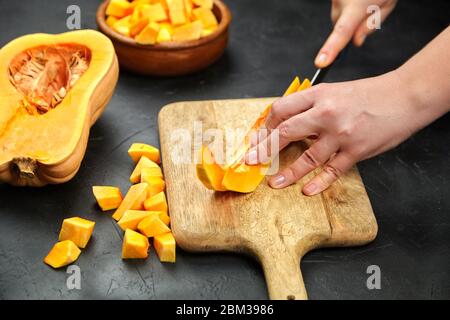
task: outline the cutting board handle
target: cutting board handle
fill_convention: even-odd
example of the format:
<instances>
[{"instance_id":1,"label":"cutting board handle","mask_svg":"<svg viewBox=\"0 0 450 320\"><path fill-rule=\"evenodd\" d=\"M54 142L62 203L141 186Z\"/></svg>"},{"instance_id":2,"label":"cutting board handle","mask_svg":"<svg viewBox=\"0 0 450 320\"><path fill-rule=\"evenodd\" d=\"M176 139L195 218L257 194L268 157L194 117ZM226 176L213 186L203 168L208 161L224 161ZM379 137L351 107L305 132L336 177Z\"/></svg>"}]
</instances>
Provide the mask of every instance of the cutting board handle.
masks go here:
<instances>
[{"instance_id":1,"label":"cutting board handle","mask_svg":"<svg viewBox=\"0 0 450 320\"><path fill-rule=\"evenodd\" d=\"M307 300L307 294L300 268L300 258L296 258L286 250L284 251L272 251L263 255L260 260L263 267L270 299L275 300Z\"/></svg>"}]
</instances>

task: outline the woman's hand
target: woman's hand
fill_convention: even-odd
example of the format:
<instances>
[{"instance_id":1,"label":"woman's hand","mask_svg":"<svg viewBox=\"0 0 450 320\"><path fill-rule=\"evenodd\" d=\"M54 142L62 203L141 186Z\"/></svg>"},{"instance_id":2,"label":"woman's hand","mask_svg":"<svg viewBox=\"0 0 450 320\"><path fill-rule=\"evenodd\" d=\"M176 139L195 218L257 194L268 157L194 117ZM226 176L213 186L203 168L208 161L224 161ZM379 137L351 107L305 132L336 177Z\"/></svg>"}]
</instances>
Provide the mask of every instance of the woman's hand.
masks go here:
<instances>
[{"instance_id":1,"label":"woman's hand","mask_svg":"<svg viewBox=\"0 0 450 320\"><path fill-rule=\"evenodd\" d=\"M270 141L279 138L279 150L274 150L277 153L291 142L314 136L315 140L311 147L307 150L290 166L271 178L269 183L274 188L283 188L297 181L316 168L323 166L322 172L304 185L303 192L307 195L315 195L326 189L340 176L350 169L356 162L376 155L394 147L426 124L415 120L420 118L421 111L416 109L407 93L408 89L395 71L378 77L333 84L320 84L309 89L280 99L274 103L266 124L271 136L260 138L260 143L248 151L245 162L251 165L268 162L275 154L270 155Z\"/></svg>"},{"instance_id":2,"label":"woman's hand","mask_svg":"<svg viewBox=\"0 0 450 320\"><path fill-rule=\"evenodd\" d=\"M343 48L353 39L353 43L357 46L361 46L364 42L367 36L377 29L369 28L368 20L374 18L367 12L368 6L375 5L380 8L381 22L385 20L395 7L397 0L332 0L332 7L331 16L334 27L332 32L323 46L320 50L315 60L316 67L323 68L332 63Z\"/></svg>"},{"instance_id":3,"label":"woman's hand","mask_svg":"<svg viewBox=\"0 0 450 320\"><path fill-rule=\"evenodd\" d=\"M447 28L418 53L397 70L377 77L332 84L321 84L280 99L274 103L265 126L271 132L269 136L260 138L244 157L247 164L265 163L291 142L314 136L317 140L294 163L270 179L270 185L275 188L283 188L297 181L319 166L323 166L323 171L303 186L303 192L307 195L314 195L323 191L357 162L374 156L394 147L413 134L450 110L450 47L450 27ZM275 139L279 141L277 153L271 156L268 151L273 148Z\"/></svg>"}]
</instances>

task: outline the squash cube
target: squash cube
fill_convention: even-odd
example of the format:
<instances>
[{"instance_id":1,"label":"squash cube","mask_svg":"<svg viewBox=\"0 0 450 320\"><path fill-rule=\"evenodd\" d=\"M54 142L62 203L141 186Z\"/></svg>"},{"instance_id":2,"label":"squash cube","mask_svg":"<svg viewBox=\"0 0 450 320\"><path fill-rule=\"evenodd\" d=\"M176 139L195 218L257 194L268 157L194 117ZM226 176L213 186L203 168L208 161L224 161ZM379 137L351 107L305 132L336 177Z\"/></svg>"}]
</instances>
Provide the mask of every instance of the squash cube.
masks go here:
<instances>
[{"instance_id":1,"label":"squash cube","mask_svg":"<svg viewBox=\"0 0 450 320\"><path fill-rule=\"evenodd\" d=\"M149 198L144 202L144 206L147 211L161 211L167 214L168 210L168 208L166 198L164 192L161 192Z\"/></svg>"},{"instance_id":2,"label":"squash cube","mask_svg":"<svg viewBox=\"0 0 450 320\"><path fill-rule=\"evenodd\" d=\"M125 211L130 210L138 210L143 209L143 205L147 195L147 191L148 185L147 183L140 183L130 187L130 188L122 202L115 212L112 217L117 221L121 219Z\"/></svg>"},{"instance_id":3,"label":"squash cube","mask_svg":"<svg viewBox=\"0 0 450 320\"><path fill-rule=\"evenodd\" d=\"M143 5L139 5L135 7L132 13L131 14L130 20L130 24L134 24L135 23L143 18L142 16L142 12L141 12Z\"/></svg>"},{"instance_id":4,"label":"squash cube","mask_svg":"<svg viewBox=\"0 0 450 320\"><path fill-rule=\"evenodd\" d=\"M132 2L131 0L130 6L136 10L137 7L144 4L151 4L153 0L133 0Z\"/></svg>"},{"instance_id":5,"label":"squash cube","mask_svg":"<svg viewBox=\"0 0 450 320\"><path fill-rule=\"evenodd\" d=\"M211 10L205 7L200 7L193 10L193 13L196 19L198 19L202 23L204 28L218 27L218 22L216 17Z\"/></svg>"},{"instance_id":6,"label":"squash cube","mask_svg":"<svg viewBox=\"0 0 450 320\"><path fill-rule=\"evenodd\" d=\"M198 21L191 22L181 26L174 29L172 37L173 41L185 41L198 40L201 36L203 30L203 26L202 22Z\"/></svg>"},{"instance_id":7,"label":"squash cube","mask_svg":"<svg viewBox=\"0 0 450 320\"><path fill-rule=\"evenodd\" d=\"M113 26L119 19L113 16L108 16L105 21L107 25L111 28L113 27Z\"/></svg>"},{"instance_id":8,"label":"squash cube","mask_svg":"<svg viewBox=\"0 0 450 320\"><path fill-rule=\"evenodd\" d=\"M131 22L130 27L130 36L133 37L134 37L138 34L147 26L149 22L148 18L141 18L133 22Z\"/></svg>"},{"instance_id":9,"label":"squash cube","mask_svg":"<svg viewBox=\"0 0 450 320\"><path fill-rule=\"evenodd\" d=\"M184 10L182 9L178 9L180 10L170 10L169 12L170 20L173 25L182 25L186 23L187 23L187 18Z\"/></svg>"},{"instance_id":10,"label":"squash cube","mask_svg":"<svg viewBox=\"0 0 450 320\"><path fill-rule=\"evenodd\" d=\"M216 31L217 29L217 27L213 28L215 27L211 28L208 28L203 30L202 33L202 37L205 37L210 35Z\"/></svg>"},{"instance_id":11,"label":"squash cube","mask_svg":"<svg viewBox=\"0 0 450 320\"><path fill-rule=\"evenodd\" d=\"M162 171L160 167L144 167L143 169L142 167L140 181L151 178L158 178L163 179L163 175Z\"/></svg>"},{"instance_id":12,"label":"squash cube","mask_svg":"<svg viewBox=\"0 0 450 320\"><path fill-rule=\"evenodd\" d=\"M67 240L56 243L45 258L44 262L54 268L60 268L68 265L76 261L80 255L81 251L76 245L75 243L70 240Z\"/></svg>"},{"instance_id":13,"label":"squash cube","mask_svg":"<svg viewBox=\"0 0 450 320\"><path fill-rule=\"evenodd\" d=\"M166 233L164 234L158 235L154 237L154 244L155 250L161 262L169 262L176 263L176 243L172 233Z\"/></svg>"},{"instance_id":14,"label":"squash cube","mask_svg":"<svg viewBox=\"0 0 450 320\"><path fill-rule=\"evenodd\" d=\"M115 31L126 36L130 36L130 22L131 16L127 16L123 18L114 23L113 28Z\"/></svg>"},{"instance_id":15,"label":"squash cube","mask_svg":"<svg viewBox=\"0 0 450 320\"><path fill-rule=\"evenodd\" d=\"M196 6L203 7L210 9L214 8L213 7L213 0L192 0L192 1Z\"/></svg>"},{"instance_id":16,"label":"squash cube","mask_svg":"<svg viewBox=\"0 0 450 320\"><path fill-rule=\"evenodd\" d=\"M159 218L163 221L168 227L170 223L170 218L168 214L164 212L160 211L159 214Z\"/></svg>"},{"instance_id":17,"label":"squash cube","mask_svg":"<svg viewBox=\"0 0 450 320\"><path fill-rule=\"evenodd\" d=\"M155 168L156 172L161 170L157 164L145 156L142 156L137 164L135 168L130 176L130 182L133 183L138 183L141 179L142 173L142 169L147 168ZM154 170L153 173L155 172ZM161 175L162 177L162 172Z\"/></svg>"},{"instance_id":18,"label":"squash cube","mask_svg":"<svg viewBox=\"0 0 450 320\"><path fill-rule=\"evenodd\" d=\"M148 184L147 194L147 198L148 198L157 194L165 190L165 183L163 179L159 177L146 176L142 176L141 178L141 182L144 182Z\"/></svg>"},{"instance_id":19,"label":"squash cube","mask_svg":"<svg viewBox=\"0 0 450 320\"><path fill-rule=\"evenodd\" d=\"M168 19L167 13L161 3L154 3L156 4L142 6L141 12L142 16L149 19L149 21L160 22Z\"/></svg>"},{"instance_id":20,"label":"squash cube","mask_svg":"<svg viewBox=\"0 0 450 320\"><path fill-rule=\"evenodd\" d=\"M161 27L159 32L158 35L156 42L159 43L168 42L172 40L172 37L170 32L167 28L163 28Z\"/></svg>"},{"instance_id":21,"label":"squash cube","mask_svg":"<svg viewBox=\"0 0 450 320\"><path fill-rule=\"evenodd\" d=\"M68 218L63 220L62 227L59 236L59 241L70 240L74 243L80 248L85 248L90 239L94 229L95 222L85 219L78 217Z\"/></svg>"},{"instance_id":22,"label":"squash cube","mask_svg":"<svg viewBox=\"0 0 450 320\"><path fill-rule=\"evenodd\" d=\"M144 235L148 237L154 237L154 236L166 233L170 231L169 227L160 219L158 215L150 215L150 216L142 220L138 225L138 230Z\"/></svg>"},{"instance_id":23,"label":"squash cube","mask_svg":"<svg viewBox=\"0 0 450 320\"><path fill-rule=\"evenodd\" d=\"M133 143L129 149L128 152L129 155L136 164L139 161L142 156L144 156L156 163L160 163L160 154L159 150L155 147L147 144L141 143ZM167 24L161 24L161 28L165 28Z\"/></svg>"},{"instance_id":24,"label":"squash cube","mask_svg":"<svg viewBox=\"0 0 450 320\"><path fill-rule=\"evenodd\" d=\"M186 16L189 20L192 16L193 6L192 0L184 0L184 7L186 12Z\"/></svg>"},{"instance_id":25,"label":"squash cube","mask_svg":"<svg viewBox=\"0 0 450 320\"><path fill-rule=\"evenodd\" d=\"M151 45L156 43L156 41L159 31L159 25L155 22L150 22L136 37L135 39L138 44L147 45Z\"/></svg>"},{"instance_id":26,"label":"squash cube","mask_svg":"<svg viewBox=\"0 0 450 320\"><path fill-rule=\"evenodd\" d=\"M148 238L141 234L130 229L126 229L123 241L122 252L122 259L126 259L147 258L148 256L148 250L150 246Z\"/></svg>"},{"instance_id":27,"label":"squash cube","mask_svg":"<svg viewBox=\"0 0 450 320\"><path fill-rule=\"evenodd\" d=\"M112 210L113 209L117 209L121 203L123 198L122 194L119 188L110 186L93 186L92 188L94 196L95 197L100 208L104 211Z\"/></svg>"},{"instance_id":28,"label":"squash cube","mask_svg":"<svg viewBox=\"0 0 450 320\"><path fill-rule=\"evenodd\" d=\"M156 213L152 211L134 210L126 210L121 219L118 221L118 225L122 228L121 229L125 231L127 229L137 230L138 224L144 219L152 215L158 215L157 211Z\"/></svg>"},{"instance_id":29,"label":"squash cube","mask_svg":"<svg viewBox=\"0 0 450 320\"><path fill-rule=\"evenodd\" d=\"M113 16L117 18L122 18L128 15L132 12L132 8L129 2L125 0L111 0L108 5L105 12L107 16Z\"/></svg>"}]
</instances>

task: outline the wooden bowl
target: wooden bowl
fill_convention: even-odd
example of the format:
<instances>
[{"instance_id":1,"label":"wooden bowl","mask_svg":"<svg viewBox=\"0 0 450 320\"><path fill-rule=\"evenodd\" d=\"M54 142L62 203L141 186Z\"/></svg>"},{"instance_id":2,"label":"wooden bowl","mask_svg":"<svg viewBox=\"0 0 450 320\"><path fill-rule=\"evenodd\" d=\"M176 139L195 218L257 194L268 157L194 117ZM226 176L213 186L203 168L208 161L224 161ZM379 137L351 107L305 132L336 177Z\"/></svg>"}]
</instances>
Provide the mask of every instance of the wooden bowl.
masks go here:
<instances>
[{"instance_id":1,"label":"wooden bowl","mask_svg":"<svg viewBox=\"0 0 450 320\"><path fill-rule=\"evenodd\" d=\"M215 32L198 40L179 42L170 42L152 45L141 45L136 43L134 39L128 37L116 32L106 24L105 17L105 10L110 0L106 0L99 7L96 14L96 21L100 31L107 35L113 42L119 61L120 67L133 72L141 74L159 76L176 76L189 74L204 69L219 59L223 53L227 45L228 39L228 28L231 21L231 14L227 6L221 0L214 0L213 12L216 16L219 22L219 26Z\"/></svg>"}]
</instances>

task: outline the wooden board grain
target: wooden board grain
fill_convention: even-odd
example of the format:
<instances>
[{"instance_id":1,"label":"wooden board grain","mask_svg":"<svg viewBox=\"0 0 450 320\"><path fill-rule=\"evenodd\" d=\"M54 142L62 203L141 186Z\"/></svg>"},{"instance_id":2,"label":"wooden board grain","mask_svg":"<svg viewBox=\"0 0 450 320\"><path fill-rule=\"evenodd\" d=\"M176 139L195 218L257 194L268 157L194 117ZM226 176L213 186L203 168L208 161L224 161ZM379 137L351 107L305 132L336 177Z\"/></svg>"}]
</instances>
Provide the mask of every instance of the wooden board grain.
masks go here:
<instances>
[{"instance_id":1,"label":"wooden board grain","mask_svg":"<svg viewBox=\"0 0 450 320\"><path fill-rule=\"evenodd\" d=\"M196 177L194 161L179 162L179 146L187 139L191 139L190 151L194 157L196 151L194 127L201 125L203 131L212 128L239 128L245 130L272 99L262 99L225 100L175 103L164 107L159 114L159 128L162 154L172 229L179 246L186 250L199 252L216 251L244 252L253 255L262 263L269 292L270 299L306 299L307 295L300 270L300 260L307 252L316 248L328 246L353 246L366 244L374 239L377 233L377 224L364 186L356 167L321 195L310 197L304 196L301 191L304 179L289 187L281 190L271 189L265 180L252 194L241 194L230 192L214 192L204 187ZM283 151L280 158L280 167L282 168L299 156L307 146L303 143L294 143Z\"/></svg>"}]
</instances>

